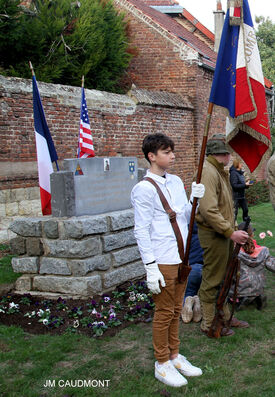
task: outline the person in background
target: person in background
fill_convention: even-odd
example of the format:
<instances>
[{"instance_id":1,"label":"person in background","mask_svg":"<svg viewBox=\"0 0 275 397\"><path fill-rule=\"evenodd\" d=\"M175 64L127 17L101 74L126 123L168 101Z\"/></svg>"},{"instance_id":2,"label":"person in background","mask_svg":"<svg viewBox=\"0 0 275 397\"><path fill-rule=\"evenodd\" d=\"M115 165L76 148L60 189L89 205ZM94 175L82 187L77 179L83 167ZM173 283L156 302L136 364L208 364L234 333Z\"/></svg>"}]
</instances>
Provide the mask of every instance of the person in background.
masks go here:
<instances>
[{"instance_id":1,"label":"person in background","mask_svg":"<svg viewBox=\"0 0 275 397\"><path fill-rule=\"evenodd\" d=\"M242 216L244 222L247 219L248 215L248 208L245 196L245 190L250 186L250 182L246 182L243 169L242 171L242 164L238 159L233 160L233 164L230 168L230 181L233 193L234 204L235 210L235 220L236 222L239 207L243 208L242 209Z\"/></svg>"},{"instance_id":2,"label":"person in background","mask_svg":"<svg viewBox=\"0 0 275 397\"><path fill-rule=\"evenodd\" d=\"M192 321L196 322L200 321L202 316L201 313L200 301L197 294L200 287L201 282L202 278L203 258L203 251L200 245L198 237L198 228L196 222L195 222L193 227L191 243L189 255L189 264L192 268L189 275L186 289L185 294L184 303L181 315L182 320L184 323L188 323Z\"/></svg>"}]
</instances>

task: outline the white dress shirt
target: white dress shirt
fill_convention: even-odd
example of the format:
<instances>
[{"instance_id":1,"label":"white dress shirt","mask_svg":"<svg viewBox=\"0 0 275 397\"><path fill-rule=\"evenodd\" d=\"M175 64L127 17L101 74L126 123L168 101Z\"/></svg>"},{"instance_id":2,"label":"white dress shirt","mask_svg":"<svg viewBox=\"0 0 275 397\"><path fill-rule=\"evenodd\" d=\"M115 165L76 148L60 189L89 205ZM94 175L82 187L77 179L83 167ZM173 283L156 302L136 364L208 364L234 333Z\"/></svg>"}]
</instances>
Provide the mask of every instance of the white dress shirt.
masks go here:
<instances>
[{"instance_id":1,"label":"white dress shirt","mask_svg":"<svg viewBox=\"0 0 275 397\"><path fill-rule=\"evenodd\" d=\"M178 250L176 238L168 216L163 207L156 189L149 181L142 181L133 187L131 195L131 199L135 214L135 224L134 233L136 238L143 263L146 264L155 261L159 264L179 264L181 261ZM146 177L150 177L158 184L170 206L177 213L177 220L183 239L185 247L188 233L188 227L192 206L188 201L183 183L180 178L175 175L165 173L165 178L147 171Z\"/></svg>"}]
</instances>

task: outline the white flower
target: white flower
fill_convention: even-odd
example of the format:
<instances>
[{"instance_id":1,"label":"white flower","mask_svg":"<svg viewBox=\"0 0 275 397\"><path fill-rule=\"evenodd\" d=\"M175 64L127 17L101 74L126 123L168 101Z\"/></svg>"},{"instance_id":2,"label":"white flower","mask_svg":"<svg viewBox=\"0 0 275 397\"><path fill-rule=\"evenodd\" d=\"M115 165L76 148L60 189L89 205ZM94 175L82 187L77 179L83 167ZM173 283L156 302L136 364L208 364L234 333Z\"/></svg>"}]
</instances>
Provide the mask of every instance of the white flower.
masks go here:
<instances>
[{"instance_id":1,"label":"white flower","mask_svg":"<svg viewBox=\"0 0 275 397\"><path fill-rule=\"evenodd\" d=\"M79 321L77 320L75 320L73 324L73 327L76 328L79 326Z\"/></svg>"},{"instance_id":2,"label":"white flower","mask_svg":"<svg viewBox=\"0 0 275 397\"><path fill-rule=\"evenodd\" d=\"M5 309L4 311L1 307L0 309L0 313L5 313Z\"/></svg>"},{"instance_id":3,"label":"white flower","mask_svg":"<svg viewBox=\"0 0 275 397\"><path fill-rule=\"evenodd\" d=\"M273 237L273 233L269 230L268 229L267 234L271 237Z\"/></svg>"},{"instance_id":4,"label":"white flower","mask_svg":"<svg viewBox=\"0 0 275 397\"><path fill-rule=\"evenodd\" d=\"M25 317L31 318L31 316L32 318L31 313L27 312L24 316Z\"/></svg>"},{"instance_id":5,"label":"white flower","mask_svg":"<svg viewBox=\"0 0 275 397\"><path fill-rule=\"evenodd\" d=\"M18 308L19 306L20 305L13 303L15 302L11 302L9 305L9 308Z\"/></svg>"},{"instance_id":6,"label":"white flower","mask_svg":"<svg viewBox=\"0 0 275 397\"><path fill-rule=\"evenodd\" d=\"M135 301L136 300L136 296L134 292L132 291L131 290L130 295L128 299L130 301Z\"/></svg>"},{"instance_id":7,"label":"white flower","mask_svg":"<svg viewBox=\"0 0 275 397\"><path fill-rule=\"evenodd\" d=\"M42 317L42 316L44 313L45 312L41 309L39 309L39 311L37 313L38 316L41 317Z\"/></svg>"},{"instance_id":8,"label":"white flower","mask_svg":"<svg viewBox=\"0 0 275 397\"><path fill-rule=\"evenodd\" d=\"M106 303L110 301L110 297L106 296L105 298L104 296L104 302Z\"/></svg>"},{"instance_id":9,"label":"white flower","mask_svg":"<svg viewBox=\"0 0 275 397\"><path fill-rule=\"evenodd\" d=\"M47 320L49 319L44 318L46 319L42 319L44 320L42 321L44 325L47 325L49 321Z\"/></svg>"},{"instance_id":10,"label":"white flower","mask_svg":"<svg viewBox=\"0 0 275 397\"><path fill-rule=\"evenodd\" d=\"M97 314L97 310L95 308L92 310L92 314Z\"/></svg>"},{"instance_id":11,"label":"white flower","mask_svg":"<svg viewBox=\"0 0 275 397\"><path fill-rule=\"evenodd\" d=\"M263 239L266 237L266 233L265 232L261 232L259 235L260 238Z\"/></svg>"}]
</instances>

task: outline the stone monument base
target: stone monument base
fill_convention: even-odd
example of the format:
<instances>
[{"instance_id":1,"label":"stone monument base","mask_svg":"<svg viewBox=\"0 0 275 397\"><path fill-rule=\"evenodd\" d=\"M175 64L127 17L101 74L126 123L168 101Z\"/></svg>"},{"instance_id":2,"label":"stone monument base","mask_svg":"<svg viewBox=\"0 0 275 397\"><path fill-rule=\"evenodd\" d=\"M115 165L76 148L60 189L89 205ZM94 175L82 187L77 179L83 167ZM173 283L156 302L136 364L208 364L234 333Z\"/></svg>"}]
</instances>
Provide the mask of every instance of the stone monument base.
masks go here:
<instances>
[{"instance_id":1,"label":"stone monument base","mask_svg":"<svg viewBox=\"0 0 275 397\"><path fill-rule=\"evenodd\" d=\"M102 214L67 218L56 218L48 216L33 218L18 218L10 226L10 230L18 236L10 240L11 252L19 256L12 258L12 266L14 271L22 274L15 283L15 293L27 293L52 298L62 296L84 298L107 292L114 289L125 281L141 278L145 273L133 232L134 220L133 209Z\"/></svg>"}]
</instances>

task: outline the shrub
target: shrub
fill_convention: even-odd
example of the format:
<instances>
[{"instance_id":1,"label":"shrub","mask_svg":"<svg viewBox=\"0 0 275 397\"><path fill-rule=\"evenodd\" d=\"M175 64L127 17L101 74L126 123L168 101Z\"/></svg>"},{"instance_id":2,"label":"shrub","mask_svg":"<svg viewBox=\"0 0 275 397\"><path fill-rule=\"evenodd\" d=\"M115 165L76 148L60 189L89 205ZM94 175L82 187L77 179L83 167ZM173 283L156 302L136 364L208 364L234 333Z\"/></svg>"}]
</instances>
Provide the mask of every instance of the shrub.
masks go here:
<instances>
[{"instance_id":1,"label":"shrub","mask_svg":"<svg viewBox=\"0 0 275 397\"><path fill-rule=\"evenodd\" d=\"M252 206L260 203L269 202L269 192L268 183L265 181L260 181L256 182L252 185L246 191L246 198L248 205Z\"/></svg>"},{"instance_id":2,"label":"shrub","mask_svg":"<svg viewBox=\"0 0 275 397\"><path fill-rule=\"evenodd\" d=\"M0 0L0 72L4 75L26 78L30 78L31 74L28 61L32 62L37 79L49 83L56 83L80 86L82 74L85 76L85 87L109 91L120 91L119 82L128 66L131 56L129 49L129 42L126 31L127 23L124 19L124 15L115 9L111 0L83 0L77 3L70 0L33 0L29 9L20 7L18 0Z\"/></svg>"}]
</instances>

